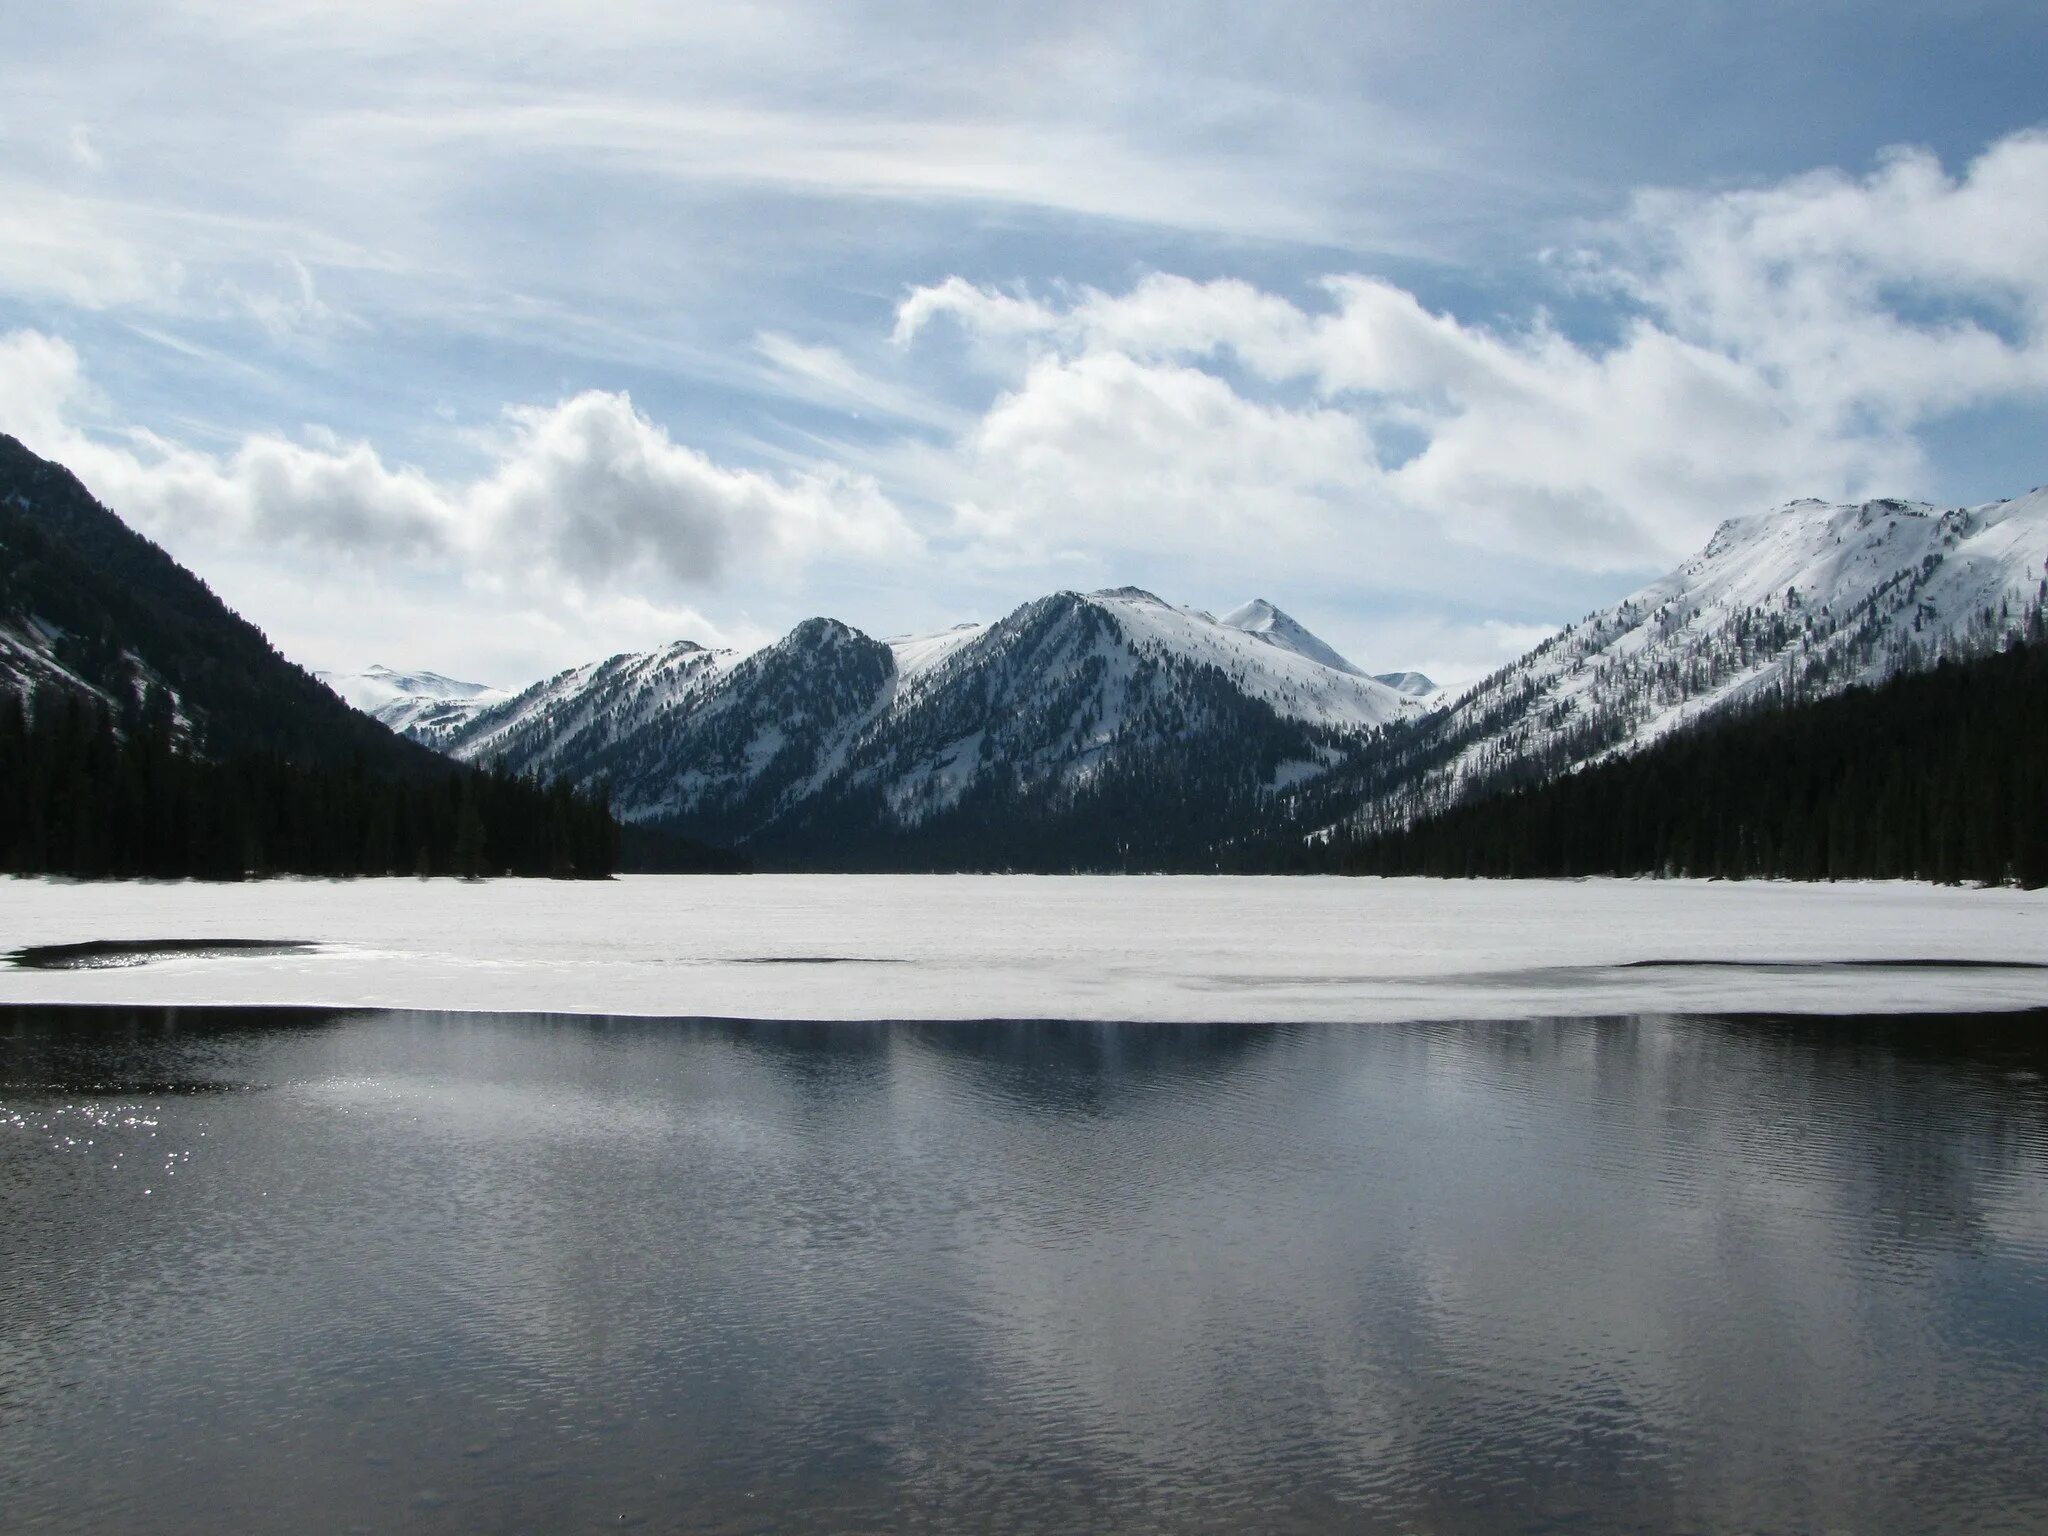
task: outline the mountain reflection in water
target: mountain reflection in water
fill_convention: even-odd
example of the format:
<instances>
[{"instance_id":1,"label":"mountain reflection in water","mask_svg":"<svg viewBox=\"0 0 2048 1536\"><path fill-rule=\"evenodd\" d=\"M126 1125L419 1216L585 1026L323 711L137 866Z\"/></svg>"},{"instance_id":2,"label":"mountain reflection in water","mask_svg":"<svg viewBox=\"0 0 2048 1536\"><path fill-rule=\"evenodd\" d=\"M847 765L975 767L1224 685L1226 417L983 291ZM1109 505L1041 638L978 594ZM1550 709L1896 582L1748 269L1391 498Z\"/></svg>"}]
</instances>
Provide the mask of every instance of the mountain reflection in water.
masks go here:
<instances>
[{"instance_id":1,"label":"mountain reflection in water","mask_svg":"<svg viewBox=\"0 0 2048 1536\"><path fill-rule=\"evenodd\" d=\"M0 1009L0 1503L8 1530L281 1530L706 1529L1947 1529L2048 1526L2048 1019L1615 1019L1389 1027L807 1024L291 1011Z\"/></svg>"}]
</instances>

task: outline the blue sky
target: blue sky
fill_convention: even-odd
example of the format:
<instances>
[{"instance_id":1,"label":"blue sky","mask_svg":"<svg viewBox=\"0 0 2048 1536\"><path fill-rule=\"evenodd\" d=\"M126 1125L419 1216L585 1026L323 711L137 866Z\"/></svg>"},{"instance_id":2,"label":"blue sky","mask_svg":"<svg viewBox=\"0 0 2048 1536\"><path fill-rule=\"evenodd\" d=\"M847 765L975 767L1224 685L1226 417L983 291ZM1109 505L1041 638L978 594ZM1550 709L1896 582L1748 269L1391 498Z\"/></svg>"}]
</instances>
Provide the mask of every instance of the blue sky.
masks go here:
<instances>
[{"instance_id":1,"label":"blue sky","mask_svg":"<svg viewBox=\"0 0 2048 1536\"><path fill-rule=\"evenodd\" d=\"M1135 583L1216 610L1267 595L1364 663L1470 678L1682 557L1720 521L1808 493L1982 501L2048 478L2048 16L2032 4L1057 4L1005 8L912 3L552 6L189 0L0 14L0 428L61 459L309 665L420 664L503 684L667 637L754 644L819 611L881 634L994 615L1053 587Z\"/></svg>"}]
</instances>

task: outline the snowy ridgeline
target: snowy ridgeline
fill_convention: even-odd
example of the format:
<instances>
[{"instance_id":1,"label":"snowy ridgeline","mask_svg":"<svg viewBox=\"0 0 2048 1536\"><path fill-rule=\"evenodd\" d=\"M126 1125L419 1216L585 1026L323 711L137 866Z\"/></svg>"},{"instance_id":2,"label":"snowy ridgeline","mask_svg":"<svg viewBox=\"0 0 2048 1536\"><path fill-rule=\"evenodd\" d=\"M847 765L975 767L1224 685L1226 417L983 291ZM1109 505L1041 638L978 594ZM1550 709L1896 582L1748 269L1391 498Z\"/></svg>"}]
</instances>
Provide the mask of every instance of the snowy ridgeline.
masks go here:
<instances>
[{"instance_id":1,"label":"snowy ridgeline","mask_svg":"<svg viewBox=\"0 0 2048 1536\"><path fill-rule=\"evenodd\" d=\"M1900 885L1663 882L1471 882L1199 877L635 877L567 888L550 882L292 881L200 886L0 880L0 931L21 946L127 939L313 941L300 953L227 952L92 969L21 969L0 960L0 1003L256 1004L821 1020L1031 1018L1189 1022L1353 1022L1735 1012L1942 1012L2048 1006L2042 944L2048 893Z\"/></svg>"},{"instance_id":2,"label":"snowy ridgeline","mask_svg":"<svg viewBox=\"0 0 2048 1536\"><path fill-rule=\"evenodd\" d=\"M1808 501L1722 524L1704 550L1675 571L1611 607L1586 616L1466 693L1415 742L1375 766L1359 821L1397 823L1500 785L1535 781L1640 746L1703 718L1767 701L1816 697L1995 649L2039 627L2048 588L2048 488L2023 497L1961 510L1884 500L1845 505Z\"/></svg>"},{"instance_id":3,"label":"snowy ridgeline","mask_svg":"<svg viewBox=\"0 0 2048 1536\"><path fill-rule=\"evenodd\" d=\"M1222 619L1125 587L1091 594L1061 593L1027 604L1000 621L880 642L833 620L813 619L749 656L682 643L572 669L496 705L448 695L430 730L415 725L410 698L379 712L381 718L464 760L506 759L515 769L610 781L626 818L671 822L724 842L800 841L827 824L840 834L935 826L995 796L1009 824L1045 823L1112 779L1181 779L1189 799L1175 815L1183 826L1231 824L1289 786L1323 775L1377 729L1428 715L1428 679L1405 675L1399 688L1368 676L1272 604L1254 601Z\"/></svg>"},{"instance_id":4,"label":"snowy ridgeline","mask_svg":"<svg viewBox=\"0 0 2048 1536\"><path fill-rule=\"evenodd\" d=\"M1416 672L1368 675L1270 602L1253 601L1219 619L1130 588L1040 598L999 621L882 642L819 618L751 656L682 643L572 669L509 698L426 674L329 680L389 724L457 757L613 784L621 813L767 851L825 845L856 852L913 830L941 862L949 848L1012 859L1032 827L1099 858L1112 841L1165 861L1199 851L1188 828L1215 843L1402 820L1498 785L1536 780L1643 744L1692 721L1769 698L1813 696L2004 644L2037 620L2048 570L2048 493L1951 511L1887 500L1840 506L1808 501L1727 523L1692 561L1611 608L1589 615L1454 700Z\"/></svg>"},{"instance_id":5,"label":"snowy ridgeline","mask_svg":"<svg viewBox=\"0 0 2048 1536\"><path fill-rule=\"evenodd\" d=\"M511 697L502 690L452 679L430 671L403 672L375 664L360 674L321 672L313 674L355 708L374 717L392 729L431 746L440 747L478 712L501 703Z\"/></svg>"}]
</instances>

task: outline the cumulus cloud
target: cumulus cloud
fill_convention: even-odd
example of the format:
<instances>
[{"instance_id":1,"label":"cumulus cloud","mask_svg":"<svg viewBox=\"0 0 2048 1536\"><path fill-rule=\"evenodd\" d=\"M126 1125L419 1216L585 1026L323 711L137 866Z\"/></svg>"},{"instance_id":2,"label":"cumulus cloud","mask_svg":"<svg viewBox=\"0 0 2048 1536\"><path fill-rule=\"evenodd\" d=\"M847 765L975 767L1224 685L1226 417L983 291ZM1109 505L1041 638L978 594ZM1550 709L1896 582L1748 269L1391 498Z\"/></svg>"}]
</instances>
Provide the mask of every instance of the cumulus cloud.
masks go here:
<instances>
[{"instance_id":1,"label":"cumulus cloud","mask_svg":"<svg viewBox=\"0 0 2048 1536\"><path fill-rule=\"evenodd\" d=\"M744 569L795 569L814 559L885 559L914 553L918 537L872 477L828 466L781 475L724 467L672 437L621 393L591 390L550 406L512 406L488 441L488 469L468 481L437 479L409 466L389 464L374 446L313 433L307 442L257 433L226 454L206 452L133 430L113 436L84 430L92 400L77 354L67 343L31 330L0 336L0 415L30 446L65 463L122 516L175 546L253 544L347 556L372 567L427 563L464 575L518 580L529 591L557 590L578 603L617 584L705 589Z\"/></svg>"},{"instance_id":2,"label":"cumulus cloud","mask_svg":"<svg viewBox=\"0 0 2048 1536\"><path fill-rule=\"evenodd\" d=\"M979 524L1018 531L1040 524L1076 538L1096 519L1103 530L1209 530L1262 541L1372 535L1417 517L1452 536L1593 568L1629 568L1684 550L1719 518L1813 489L1848 490L1863 471L1910 469L1909 457L1814 434L1752 369L1644 323L1604 353L1580 347L1541 323L1520 334L1497 334L1424 309L1411 294L1379 280L1351 276L1326 283L1329 306L1313 312L1243 284L1149 278L1122 296L1089 291L1027 331L1013 296L960 289L914 296L912 334L941 313L978 334L985 316L1018 347L1019 382L997 398L961 447L987 488L974 507Z\"/></svg>"},{"instance_id":3,"label":"cumulus cloud","mask_svg":"<svg viewBox=\"0 0 2048 1536\"><path fill-rule=\"evenodd\" d=\"M1590 277L1632 297L1677 334L1743 359L1800 401L1808 412L1846 419L1865 411L1887 426L1907 428L1928 416L1990 396L2048 387L2048 132L2034 131L1998 141L1956 178L1925 150L1894 150L1863 179L1828 170L1767 187L1711 194L1661 191L1643 193L1581 258Z\"/></svg>"},{"instance_id":4,"label":"cumulus cloud","mask_svg":"<svg viewBox=\"0 0 2048 1536\"><path fill-rule=\"evenodd\" d=\"M1373 456L1366 433L1356 418L1336 410L1283 408L1246 399L1219 377L1189 365L1145 363L1114 351L1040 359L1017 387L1001 396L960 443L960 467L974 496L958 508L966 527L1028 547L1063 538L1101 547L1209 547L1241 541L1297 540L1322 529L1328 499L1370 472Z\"/></svg>"},{"instance_id":5,"label":"cumulus cloud","mask_svg":"<svg viewBox=\"0 0 2048 1536\"><path fill-rule=\"evenodd\" d=\"M590 391L548 408L519 407L507 412L511 433L501 464L463 497L460 515L472 548L504 544L536 551L586 587L629 573L661 573L683 584L710 585L738 564L796 566L818 557L843 556L877 559L914 553L917 541L908 524L872 478L828 466L783 476L720 467L640 414L623 393Z\"/></svg>"},{"instance_id":6,"label":"cumulus cloud","mask_svg":"<svg viewBox=\"0 0 2048 1536\"><path fill-rule=\"evenodd\" d=\"M65 421L67 413L85 402L85 389L77 353L68 343L34 330L0 333L0 427L33 446L38 443L53 443L72 435Z\"/></svg>"},{"instance_id":7,"label":"cumulus cloud","mask_svg":"<svg viewBox=\"0 0 2048 1536\"><path fill-rule=\"evenodd\" d=\"M1236 281L1149 275L1121 294L1086 288L1039 296L951 279L912 291L897 308L895 340L907 346L944 320L972 339L982 362L1015 379L962 446L986 471L993 505L974 505L981 526L1068 525L1095 506L1113 521L1141 500L1157 522L1217 525L1220 503L1366 533L1389 516L1424 516L1454 537L1591 569L1637 566L1687 551L1720 519L1802 494L1847 495L1915 488L1926 472L1916 430L1948 411L2048 391L2048 134L2025 134L1998 143L1955 179L1923 152L1896 152L1861 180L1833 173L1718 194L1646 193L1569 257L1568 271L1626 306L1611 342L1575 341L1539 313L1515 329L1477 325L1431 310L1399 286L1360 274L1327 278L1313 306ZM1236 520L1272 535L1271 517Z\"/></svg>"}]
</instances>

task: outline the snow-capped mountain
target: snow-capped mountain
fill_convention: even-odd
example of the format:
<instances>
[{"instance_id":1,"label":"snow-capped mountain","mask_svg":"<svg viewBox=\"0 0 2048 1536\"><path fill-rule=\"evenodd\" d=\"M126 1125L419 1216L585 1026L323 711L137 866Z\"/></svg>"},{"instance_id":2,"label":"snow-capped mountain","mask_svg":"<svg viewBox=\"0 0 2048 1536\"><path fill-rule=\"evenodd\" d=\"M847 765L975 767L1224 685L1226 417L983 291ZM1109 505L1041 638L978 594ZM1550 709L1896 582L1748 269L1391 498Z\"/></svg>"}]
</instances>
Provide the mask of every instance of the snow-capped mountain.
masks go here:
<instances>
[{"instance_id":1,"label":"snow-capped mountain","mask_svg":"<svg viewBox=\"0 0 2048 1536\"><path fill-rule=\"evenodd\" d=\"M398 732L435 747L443 745L452 734L478 712L506 700L510 695L485 685L457 680L429 671L400 672L377 663L361 673L317 672L313 675L352 706Z\"/></svg>"},{"instance_id":2,"label":"snow-capped mountain","mask_svg":"<svg viewBox=\"0 0 2048 1536\"><path fill-rule=\"evenodd\" d=\"M1588 615L1472 689L1390 757L1369 766L1359 822L1401 820L1503 784L1532 781L1648 742L1711 715L1770 699L1814 697L2001 645L2032 622L2048 588L2048 488L2016 499L1951 510L1887 499L1840 505L1808 500L1724 523L1698 556L1614 606Z\"/></svg>"},{"instance_id":3,"label":"snow-capped mountain","mask_svg":"<svg viewBox=\"0 0 2048 1536\"><path fill-rule=\"evenodd\" d=\"M745 848L766 861L860 867L1188 867L1226 844L1248 849L1291 828L1385 825L1503 785L1534 781L1749 703L1814 696L2000 644L2039 618L2048 566L2048 492L1949 511L1889 500L1837 506L1808 501L1725 523L1701 552L1665 578L1571 626L1452 701L1421 673L1367 674L1272 604L1259 599L1218 618L1132 588L1048 595L994 622L878 641L833 620L813 619L751 656L684 643L573 669L500 703L470 710L433 743L456 756L611 785L622 816Z\"/></svg>"},{"instance_id":4,"label":"snow-capped mountain","mask_svg":"<svg viewBox=\"0 0 2048 1536\"><path fill-rule=\"evenodd\" d=\"M1041 828L1153 786L1178 785L1188 801L1173 814L1175 836L1203 835L1254 802L1325 774L1379 728L1423 713L1415 700L1370 678L1271 603L1254 602L1221 620L1130 587L1087 594L1064 591L1025 605L1000 621L878 641L830 619L812 619L752 656L683 643L573 669L464 719L434 744L468 761L502 758L514 769L611 782L621 815L755 847L964 841L962 826Z\"/></svg>"},{"instance_id":5,"label":"snow-capped mountain","mask_svg":"<svg viewBox=\"0 0 2048 1536\"><path fill-rule=\"evenodd\" d=\"M735 660L731 652L711 650L684 640L648 653L626 653L564 671L471 718L443 747L469 760L503 759L520 771L552 776L576 772L577 765L601 756L657 716L677 708L721 674Z\"/></svg>"},{"instance_id":6,"label":"snow-capped mountain","mask_svg":"<svg viewBox=\"0 0 2048 1536\"><path fill-rule=\"evenodd\" d=\"M1440 692L1438 685L1426 675L1418 671L1408 670L1373 675L1376 680L1409 697L1424 698Z\"/></svg>"},{"instance_id":7,"label":"snow-capped mountain","mask_svg":"<svg viewBox=\"0 0 2048 1536\"><path fill-rule=\"evenodd\" d=\"M1219 622L1225 626L1256 635L1269 643L1337 671L1363 676L1362 671L1282 611L1263 598L1255 599L1224 615Z\"/></svg>"}]
</instances>

